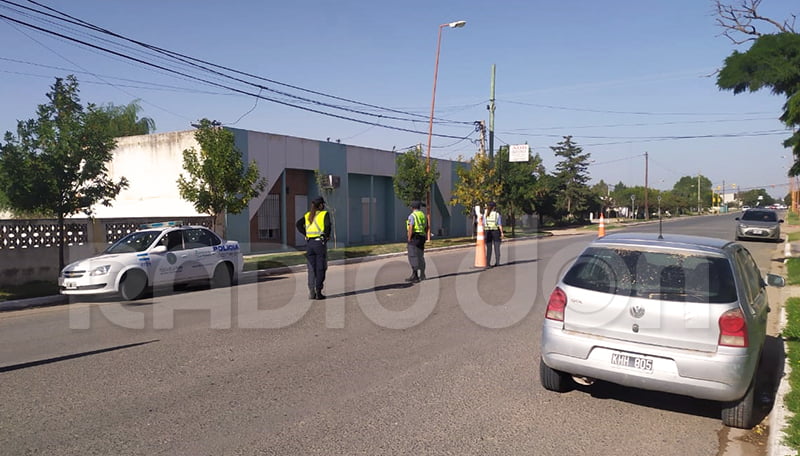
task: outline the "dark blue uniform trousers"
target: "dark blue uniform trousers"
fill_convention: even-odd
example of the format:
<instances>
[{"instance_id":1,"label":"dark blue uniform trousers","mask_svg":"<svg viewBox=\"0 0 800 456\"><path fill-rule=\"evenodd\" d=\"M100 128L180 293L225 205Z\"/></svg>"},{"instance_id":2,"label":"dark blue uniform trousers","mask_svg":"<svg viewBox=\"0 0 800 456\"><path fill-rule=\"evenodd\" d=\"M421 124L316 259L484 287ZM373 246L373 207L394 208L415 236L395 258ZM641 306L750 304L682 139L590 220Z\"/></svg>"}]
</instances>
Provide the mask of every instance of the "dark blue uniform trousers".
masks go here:
<instances>
[{"instance_id":1,"label":"dark blue uniform trousers","mask_svg":"<svg viewBox=\"0 0 800 456\"><path fill-rule=\"evenodd\" d=\"M322 290L324 285L327 267L327 247L325 243L318 239L309 239L307 242L307 247L306 251L308 271L308 285L309 289Z\"/></svg>"}]
</instances>

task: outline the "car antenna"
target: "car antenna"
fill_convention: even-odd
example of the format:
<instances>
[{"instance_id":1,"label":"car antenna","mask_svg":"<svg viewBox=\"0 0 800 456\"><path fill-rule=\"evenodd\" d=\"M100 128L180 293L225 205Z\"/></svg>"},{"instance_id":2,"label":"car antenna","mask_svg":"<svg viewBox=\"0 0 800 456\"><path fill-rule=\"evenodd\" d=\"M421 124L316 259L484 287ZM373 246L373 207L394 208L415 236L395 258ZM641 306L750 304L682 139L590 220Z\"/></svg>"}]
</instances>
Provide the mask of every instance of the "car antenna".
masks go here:
<instances>
[{"instance_id":1,"label":"car antenna","mask_svg":"<svg viewBox=\"0 0 800 456\"><path fill-rule=\"evenodd\" d=\"M661 201L661 195L659 195L657 199L658 199L659 205L658 213L659 219L659 234L658 239L661 240L663 239L662 228L662 223L663 217L660 205Z\"/></svg>"}]
</instances>

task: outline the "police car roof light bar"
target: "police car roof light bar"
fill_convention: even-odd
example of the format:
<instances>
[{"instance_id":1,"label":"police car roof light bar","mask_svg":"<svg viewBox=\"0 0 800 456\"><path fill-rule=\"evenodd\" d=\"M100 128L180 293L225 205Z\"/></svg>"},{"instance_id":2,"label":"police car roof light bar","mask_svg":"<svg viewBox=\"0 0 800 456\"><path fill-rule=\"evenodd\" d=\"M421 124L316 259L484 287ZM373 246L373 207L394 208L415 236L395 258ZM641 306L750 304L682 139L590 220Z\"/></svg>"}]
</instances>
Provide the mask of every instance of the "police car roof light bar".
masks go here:
<instances>
[{"instance_id":1,"label":"police car roof light bar","mask_svg":"<svg viewBox=\"0 0 800 456\"><path fill-rule=\"evenodd\" d=\"M162 222L157 222L145 224L140 224L140 229L154 228L171 227L177 227L183 225L183 221L166 221Z\"/></svg>"}]
</instances>

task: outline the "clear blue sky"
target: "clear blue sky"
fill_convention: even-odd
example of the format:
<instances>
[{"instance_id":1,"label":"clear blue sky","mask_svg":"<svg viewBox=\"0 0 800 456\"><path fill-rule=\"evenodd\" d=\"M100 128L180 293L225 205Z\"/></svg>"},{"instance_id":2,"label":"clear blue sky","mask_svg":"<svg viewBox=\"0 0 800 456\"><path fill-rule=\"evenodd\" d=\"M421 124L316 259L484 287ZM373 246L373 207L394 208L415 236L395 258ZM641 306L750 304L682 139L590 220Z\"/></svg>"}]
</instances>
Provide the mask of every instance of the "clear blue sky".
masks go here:
<instances>
[{"instance_id":1,"label":"clear blue sky","mask_svg":"<svg viewBox=\"0 0 800 456\"><path fill-rule=\"evenodd\" d=\"M681 176L703 174L716 186L736 184L740 188L765 188L777 198L788 193L789 150L780 145L790 134L778 120L784 99L767 92L735 95L717 90L713 74L734 49L744 50L720 35L711 0L505 1L277 1L273 0L216 2L178 0L160 1L40 0L40 4L135 40L263 78L261 85L284 93L261 90L262 96L308 109L299 109L151 68L0 19L0 100L0 131L15 130L17 120L33 118L55 78L74 73L79 78L82 102L125 104L139 98L145 116L154 118L158 132L189 130L192 122L205 117L239 128L391 150L426 144L438 25L457 20L467 20L465 28L443 30L436 102L436 118L434 133L451 137L433 137L433 157L471 157L477 150L473 121L488 120L491 66L496 64L495 149L504 144L530 144L551 172L557 162L551 148L567 134L592 157L591 180L644 186L645 152L649 154L649 186L668 190ZM21 15L18 8L0 1L0 14L30 23L245 92L259 94L259 88L157 58L133 44L121 49L116 38L105 43L73 26L42 22L39 16ZM763 0L761 13L782 20L800 11L796 0ZM322 115L309 110L323 111L365 123ZM386 129L369 123L405 128L414 132ZM24 0L12 0L21 5L43 9ZM344 111L324 106L320 102L348 108ZM385 117L373 117L352 111L376 113ZM400 112L358 105L354 101Z\"/></svg>"}]
</instances>

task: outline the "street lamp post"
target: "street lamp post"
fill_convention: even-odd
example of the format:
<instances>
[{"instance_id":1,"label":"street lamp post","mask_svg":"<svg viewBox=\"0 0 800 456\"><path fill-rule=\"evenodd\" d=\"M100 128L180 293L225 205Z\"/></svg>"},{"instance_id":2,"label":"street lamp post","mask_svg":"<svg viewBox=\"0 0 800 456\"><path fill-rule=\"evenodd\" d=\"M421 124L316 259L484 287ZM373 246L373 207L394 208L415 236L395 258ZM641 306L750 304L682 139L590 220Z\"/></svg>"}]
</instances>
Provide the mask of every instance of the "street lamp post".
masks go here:
<instances>
[{"instance_id":1,"label":"street lamp post","mask_svg":"<svg viewBox=\"0 0 800 456\"><path fill-rule=\"evenodd\" d=\"M631 195L631 201L632 217L635 221L636 218L635 205L635 195Z\"/></svg>"},{"instance_id":2,"label":"street lamp post","mask_svg":"<svg viewBox=\"0 0 800 456\"><path fill-rule=\"evenodd\" d=\"M426 172L430 174L430 161L432 138L433 123L434 117L436 91L440 50L441 45L442 31L443 27L458 28L466 26L466 21L456 21L439 25L434 73L432 97L428 136L426 159ZM427 235L427 240L430 241L431 237L431 216L430 212L431 202L431 189L429 185L427 190L426 205L426 213L428 226Z\"/></svg>"}]
</instances>

